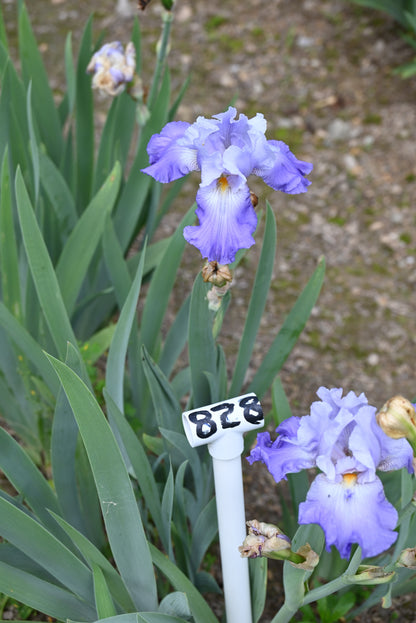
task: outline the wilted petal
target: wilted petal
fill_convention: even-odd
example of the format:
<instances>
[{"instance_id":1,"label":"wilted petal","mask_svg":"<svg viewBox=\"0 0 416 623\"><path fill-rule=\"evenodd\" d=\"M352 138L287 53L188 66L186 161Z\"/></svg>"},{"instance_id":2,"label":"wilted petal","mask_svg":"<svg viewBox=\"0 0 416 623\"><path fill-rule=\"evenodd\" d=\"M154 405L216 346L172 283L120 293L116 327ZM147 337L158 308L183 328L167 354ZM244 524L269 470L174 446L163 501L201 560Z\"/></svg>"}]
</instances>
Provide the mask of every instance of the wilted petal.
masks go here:
<instances>
[{"instance_id":1,"label":"wilted petal","mask_svg":"<svg viewBox=\"0 0 416 623\"><path fill-rule=\"evenodd\" d=\"M196 199L198 207L196 211L200 225L184 227L184 238L199 249L202 255L210 261L216 261L221 264L228 264L234 261L236 252L240 249L251 247L254 243L253 235L257 224L257 217L251 202L249 188L244 184L239 184L234 180L222 176L218 181L214 180L209 186L200 187Z\"/></svg>"},{"instance_id":2,"label":"wilted petal","mask_svg":"<svg viewBox=\"0 0 416 623\"><path fill-rule=\"evenodd\" d=\"M382 483L377 477L371 482L360 482L360 476L355 474L346 474L335 481L330 480L323 474L319 474L313 482L310 488L305 502L299 505L299 524L305 524L314 523L319 524L325 533L327 551L331 545L336 546L343 558L348 558L353 544L359 544L365 557L376 556L390 547L396 541L397 533L393 531L397 523L398 515L394 507L385 499Z\"/></svg>"}]
</instances>

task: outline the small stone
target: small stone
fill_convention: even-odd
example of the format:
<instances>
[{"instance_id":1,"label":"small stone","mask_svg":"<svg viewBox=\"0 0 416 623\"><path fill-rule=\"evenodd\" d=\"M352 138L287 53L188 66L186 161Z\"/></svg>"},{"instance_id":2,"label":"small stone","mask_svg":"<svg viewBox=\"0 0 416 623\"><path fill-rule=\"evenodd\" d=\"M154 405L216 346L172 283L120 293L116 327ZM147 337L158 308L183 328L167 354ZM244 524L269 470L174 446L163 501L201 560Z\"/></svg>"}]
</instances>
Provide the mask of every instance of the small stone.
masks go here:
<instances>
[{"instance_id":1,"label":"small stone","mask_svg":"<svg viewBox=\"0 0 416 623\"><path fill-rule=\"evenodd\" d=\"M376 353L370 353L367 358L367 363L371 366L376 366L379 364L380 358L378 354Z\"/></svg>"},{"instance_id":2,"label":"small stone","mask_svg":"<svg viewBox=\"0 0 416 623\"><path fill-rule=\"evenodd\" d=\"M329 124L328 128L328 132L327 139L329 143L340 141L344 141L351 137L351 124L341 119L335 119Z\"/></svg>"}]
</instances>

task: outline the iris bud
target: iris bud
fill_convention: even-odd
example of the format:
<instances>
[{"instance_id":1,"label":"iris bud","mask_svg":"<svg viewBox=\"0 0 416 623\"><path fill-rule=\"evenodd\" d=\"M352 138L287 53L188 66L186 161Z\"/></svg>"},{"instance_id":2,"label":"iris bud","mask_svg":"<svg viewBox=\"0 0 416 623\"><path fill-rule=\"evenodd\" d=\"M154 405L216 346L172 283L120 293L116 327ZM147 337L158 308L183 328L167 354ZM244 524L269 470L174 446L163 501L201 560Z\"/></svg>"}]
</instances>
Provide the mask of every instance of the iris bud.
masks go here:
<instances>
[{"instance_id":1,"label":"iris bud","mask_svg":"<svg viewBox=\"0 0 416 623\"><path fill-rule=\"evenodd\" d=\"M414 405L408 400L401 396L396 396L387 401L376 416L377 421L379 425L386 434L393 439L406 438L412 446L415 453L416 445L416 413Z\"/></svg>"},{"instance_id":2,"label":"iris bud","mask_svg":"<svg viewBox=\"0 0 416 623\"><path fill-rule=\"evenodd\" d=\"M405 567L411 569L416 569L416 547L411 548L407 548L402 551L397 561L397 565L401 567Z\"/></svg>"},{"instance_id":3,"label":"iris bud","mask_svg":"<svg viewBox=\"0 0 416 623\"><path fill-rule=\"evenodd\" d=\"M296 552L291 551L291 541L277 526L255 520L247 522L249 532L243 543L244 544L238 548L242 557L252 558L256 558L261 556L274 559L287 560L296 566L309 570L311 570L317 565L319 558L309 545L305 545Z\"/></svg>"},{"instance_id":4,"label":"iris bud","mask_svg":"<svg viewBox=\"0 0 416 623\"><path fill-rule=\"evenodd\" d=\"M207 262L202 270L202 275L204 282L209 282L218 287L224 287L227 283L231 283L232 279L232 275L228 265L222 265L215 261L210 261L212 262Z\"/></svg>"},{"instance_id":5,"label":"iris bud","mask_svg":"<svg viewBox=\"0 0 416 623\"><path fill-rule=\"evenodd\" d=\"M383 567L374 566L368 565L360 565L357 570L357 574L351 576L347 576L350 583L354 584L371 585L382 584L390 582L395 576L395 572L386 572Z\"/></svg>"}]
</instances>

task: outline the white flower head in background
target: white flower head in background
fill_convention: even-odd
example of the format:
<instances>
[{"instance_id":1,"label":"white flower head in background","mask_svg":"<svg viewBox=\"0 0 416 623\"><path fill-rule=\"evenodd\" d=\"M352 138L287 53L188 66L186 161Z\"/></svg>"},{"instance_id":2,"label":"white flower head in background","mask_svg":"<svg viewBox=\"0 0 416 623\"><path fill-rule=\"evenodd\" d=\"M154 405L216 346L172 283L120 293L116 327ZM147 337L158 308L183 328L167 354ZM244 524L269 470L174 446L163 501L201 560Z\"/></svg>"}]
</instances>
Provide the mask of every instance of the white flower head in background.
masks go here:
<instances>
[{"instance_id":1,"label":"white flower head in background","mask_svg":"<svg viewBox=\"0 0 416 623\"><path fill-rule=\"evenodd\" d=\"M118 96L125 88L127 83L132 82L135 74L136 60L135 48L132 42L127 43L125 50L120 42L114 41L103 45L93 56L87 68L87 72L93 74L92 87L111 96Z\"/></svg>"}]
</instances>

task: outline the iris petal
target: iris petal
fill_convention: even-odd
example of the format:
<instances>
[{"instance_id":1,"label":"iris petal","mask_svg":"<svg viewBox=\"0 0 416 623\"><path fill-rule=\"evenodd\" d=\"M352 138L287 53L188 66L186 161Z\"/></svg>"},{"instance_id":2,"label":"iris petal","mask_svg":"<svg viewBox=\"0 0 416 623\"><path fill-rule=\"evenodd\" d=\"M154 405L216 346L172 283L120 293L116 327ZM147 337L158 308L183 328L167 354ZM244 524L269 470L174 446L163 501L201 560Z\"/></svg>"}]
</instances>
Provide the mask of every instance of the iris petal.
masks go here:
<instances>
[{"instance_id":1,"label":"iris petal","mask_svg":"<svg viewBox=\"0 0 416 623\"><path fill-rule=\"evenodd\" d=\"M286 144L281 141L269 140L267 142L273 156L267 161L253 172L263 178L264 182L274 189L292 194L305 193L311 182L303 176L310 173L313 168L311 164L297 159Z\"/></svg>"},{"instance_id":2,"label":"iris petal","mask_svg":"<svg viewBox=\"0 0 416 623\"><path fill-rule=\"evenodd\" d=\"M216 261L222 264L228 264L234 261L236 252L240 249L251 247L255 242L252 236L256 228L257 222L257 217L251 202L249 189L247 185L227 181L221 182L222 177L218 183L215 179L209 186L200 187L196 199L198 207L196 211L200 225L184 227L184 238L199 249L202 255L210 261Z\"/></svg>"},{"instance_id":3,"label":"iris petal","mask_svg":"<svg viewBox=\"0 0 416 623\"><path fill-rule=\"evenodd\" d=\"M305 502L299 505L299 524L305 524L314 523L319 524L325 533L327 551L334 544L343 558L348 558L353 544L359 544L365 557L376 556L390 547L396 541L397 533L393 531L397 523L398 513L385 497L382 484L377 477L370 482L360 482L360 477L349 480L340 477L337 481L328 479L324 474L319 474L313 482L310 488Z\"/></svg>"},{"instance_id":4,"label":"iris petal","mask_svg":"<svg viewBox=\"0 0 416 623\"><path fill-rule=\"evenodd\" d=\"M251 464L256 461L261 461L265 463L276 482L286 478L286 473L295 473L314 466L314 459L313 448L302 445L298 443L298 434L303 418L297 417L290 417L277 428L279 435L276 440L272 443L269 433L260 433L257 437L257 444L252 450L247 460Z\"/></svg>"},{"instance_id":5,"label":"iris petal","mask_svg":"<svg viewBox=\"0 0 416 623\"><path fill-rule=\"evenodd\" d=\"M160 134L153 135L148 144L147 149L149 156L150 165L141 171L150 175L160 182L165 183L173 181L182 177L191 171L198 169L197 158L197 150L192 141L186 136L186 132L190 126L189 123L177 121L169 123L165 126Z\"/></svg>"}]
</instances>

